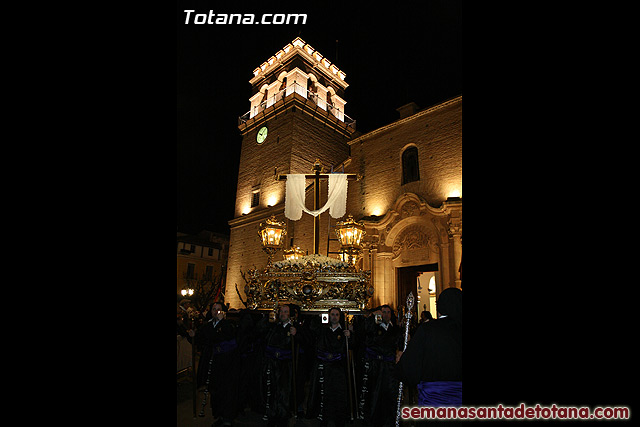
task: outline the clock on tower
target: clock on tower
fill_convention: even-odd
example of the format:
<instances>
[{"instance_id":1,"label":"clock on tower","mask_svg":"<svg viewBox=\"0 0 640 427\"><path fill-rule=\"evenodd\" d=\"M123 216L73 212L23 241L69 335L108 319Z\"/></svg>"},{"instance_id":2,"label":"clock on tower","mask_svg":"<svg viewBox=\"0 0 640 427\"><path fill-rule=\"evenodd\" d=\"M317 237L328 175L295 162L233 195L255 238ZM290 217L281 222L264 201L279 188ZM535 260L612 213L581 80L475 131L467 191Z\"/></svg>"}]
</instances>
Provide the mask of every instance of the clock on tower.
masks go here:
<instances>
[{"instance_id":1,"label":"clock on tower","mask_svg":"<svg viewBox=\"0 0 640 427\"><path fill-rule=\"evenodd\" d=\"M268 130L266 126L262 126L258 132L256 139L258 144L262 144L265 140L267 136L268 132Z\"/></svg>"}]
</instances>

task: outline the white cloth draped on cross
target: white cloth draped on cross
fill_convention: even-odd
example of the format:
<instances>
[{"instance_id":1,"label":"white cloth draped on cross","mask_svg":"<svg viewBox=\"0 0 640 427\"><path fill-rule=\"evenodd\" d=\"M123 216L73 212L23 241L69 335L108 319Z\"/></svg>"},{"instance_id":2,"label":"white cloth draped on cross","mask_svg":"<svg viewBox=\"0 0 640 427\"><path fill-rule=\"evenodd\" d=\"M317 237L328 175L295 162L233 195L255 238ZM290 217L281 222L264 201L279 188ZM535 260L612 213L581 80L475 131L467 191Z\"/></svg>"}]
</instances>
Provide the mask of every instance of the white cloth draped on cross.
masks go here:
<instances>
[{"instance_id":1,"label":"white cloth draped on cross","mask_svg":"<svg viewBox=\"0 0 640 427\"><path fill-rule=\"evenodd\" d=\"M285 207L285 216L291 220L300 220L303 211L315 217L328 210L330 214L333 218L340 218L344 216L346 211L347 185L348 187L347 174L329 174L328 183L328 199L325 205L317 210L310 210L305 207L305 174L288 174L286 182Z\"/></svg>"}]
</instances>

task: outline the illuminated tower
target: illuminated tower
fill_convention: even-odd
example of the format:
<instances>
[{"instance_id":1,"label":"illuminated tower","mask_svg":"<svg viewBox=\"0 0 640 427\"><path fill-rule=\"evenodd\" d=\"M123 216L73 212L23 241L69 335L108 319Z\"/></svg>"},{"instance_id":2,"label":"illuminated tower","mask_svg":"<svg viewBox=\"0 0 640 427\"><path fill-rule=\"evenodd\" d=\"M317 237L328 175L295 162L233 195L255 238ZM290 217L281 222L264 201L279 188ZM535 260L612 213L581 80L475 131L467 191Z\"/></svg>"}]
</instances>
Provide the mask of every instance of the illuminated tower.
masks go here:
<instances>
[{"instance_id":1,"label":"illuminated tower","mask_svg":"<svg viewBox=\"0 0 640 427\"><path fill-rule=\"evenodd\" d=\"M273 55L253 71L253 77L248 82L253 86L249 112L239 117L238 127L242 135L242 141L234 218L230 222L230 241L227 277L226 301L236 308L242 307L235 289L236 284L242 296L245 283L240 274L251 267L264 265L267 261L258 237L258 224L272 215L284 221L285 182L276 180L277 174L310 173L316 159L327 169L341 167L350 152L348 141L355 131L355 121L346 115L344 93L348 86L345 80L346 74L308 44L298 37ZM288 222L288 232L284 247L297 246L312 253L313 217L305 216L300 221ZM328 218L323 218L322 223L321 241L327 239ZM323 189L323 197L326 197L326 182Z\"/></svg>"}]
</instances>

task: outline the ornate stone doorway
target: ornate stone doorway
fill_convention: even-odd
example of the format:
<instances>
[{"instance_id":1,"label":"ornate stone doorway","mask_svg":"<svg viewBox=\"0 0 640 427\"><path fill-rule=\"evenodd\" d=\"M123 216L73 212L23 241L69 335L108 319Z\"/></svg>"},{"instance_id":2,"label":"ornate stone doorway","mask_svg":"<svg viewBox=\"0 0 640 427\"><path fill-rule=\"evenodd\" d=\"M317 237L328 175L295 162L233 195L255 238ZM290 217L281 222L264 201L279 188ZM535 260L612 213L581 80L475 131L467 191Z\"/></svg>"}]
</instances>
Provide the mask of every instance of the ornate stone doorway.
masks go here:
<instances>
[{"instance_id":1,"label":"ornate stone doorway","mask_svg":"<svg viewBox=\"0 0 640 427\"><path fill-rule=\"evenodd\" d=\"M398 198L393 209L387 212L383 218L378 221L364 221L367 232L367 247L365 256L370 258L374 289L373 306L386 303L391 304L396 308L405 304L407 291L405 286L410 286L413 290L417 286L416 273L421 267L423 273L432 272L423 280L434 281L436 297L445 287L456 286L459 281L458 271L461 253L459 235L461 231L461 204L457 204L453 207L446 201L439 209L430 206L415 194L405 193ZM404 274L413 274L411 285L404 285ZM426 298L419 303L422 310L425 303L429 307L427 311L431 311L431 295L428 302Z\"/></svg>"}]
</instances>

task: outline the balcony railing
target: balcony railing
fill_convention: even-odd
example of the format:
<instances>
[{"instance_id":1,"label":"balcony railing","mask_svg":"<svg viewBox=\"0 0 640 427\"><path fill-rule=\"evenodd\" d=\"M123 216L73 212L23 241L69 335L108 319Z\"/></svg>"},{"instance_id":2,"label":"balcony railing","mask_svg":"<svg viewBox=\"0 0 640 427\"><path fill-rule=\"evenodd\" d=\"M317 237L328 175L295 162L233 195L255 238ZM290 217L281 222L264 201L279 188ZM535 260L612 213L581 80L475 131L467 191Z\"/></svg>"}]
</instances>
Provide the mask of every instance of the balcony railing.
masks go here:
<instances>
[{"instance_id":1,"label":"balcony railing","mask_svg":"<svg viewBox=\"0 0 640 427\"><path fill-rule=\"evenodd\" d=\"M312 101L321 108L333 114L339 120L345 123L349 127L355 130L356 125L356 121L347 115L337 107L319 97L317 93L313 92L294 82L293 84L281 90L254 107L243 115L239 117L238 124L240 125L245 123L262 111L294 93L294 92Z\"/></svg>"}]
</instances>

